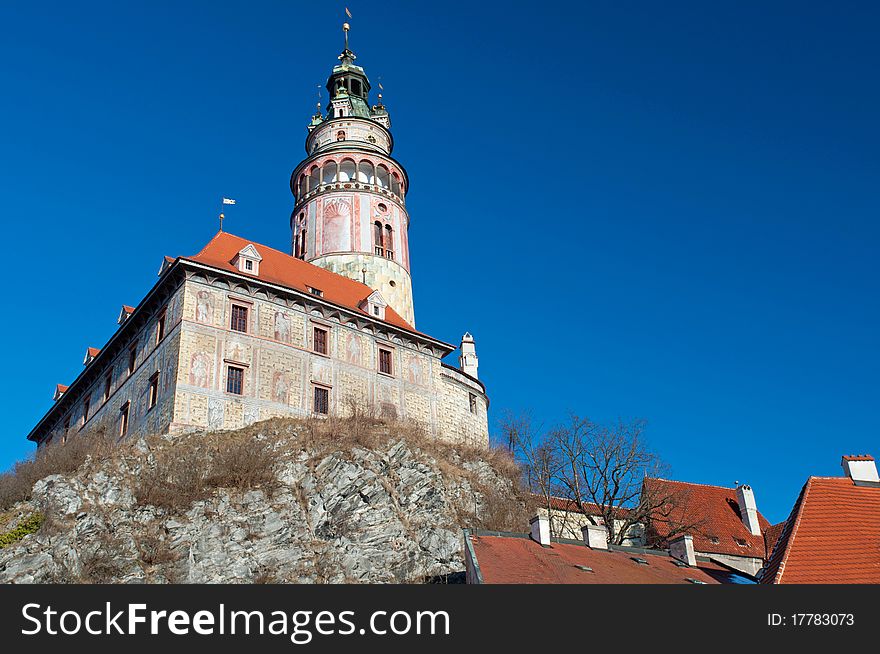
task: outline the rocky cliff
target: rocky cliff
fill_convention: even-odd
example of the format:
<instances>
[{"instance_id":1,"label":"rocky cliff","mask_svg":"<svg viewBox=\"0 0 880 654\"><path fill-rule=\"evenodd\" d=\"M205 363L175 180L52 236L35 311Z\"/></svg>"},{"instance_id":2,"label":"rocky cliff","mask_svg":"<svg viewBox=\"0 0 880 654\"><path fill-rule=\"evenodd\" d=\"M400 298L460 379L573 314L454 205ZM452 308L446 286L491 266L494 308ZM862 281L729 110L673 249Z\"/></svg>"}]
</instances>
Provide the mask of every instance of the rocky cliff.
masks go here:
<instances>
[{"instance_id":1,"label":"rocky cliff","mask_svg":"<svg viewBox=\"0 0 880 654\"><path fill-rule=\"evenodd\" d=\"M234 432L162 436L109 447L99 435L81 437L95 439L73 471L39 478L27 497L0 514L0 581L8 583L61 582L176 583L256 583L419 582L463 571L462 527L523 530L528 513L517 487L515 465L501 452L440 445L404 425L361 419L314 421L271 420Z\"/></svg>"}]
</instances>

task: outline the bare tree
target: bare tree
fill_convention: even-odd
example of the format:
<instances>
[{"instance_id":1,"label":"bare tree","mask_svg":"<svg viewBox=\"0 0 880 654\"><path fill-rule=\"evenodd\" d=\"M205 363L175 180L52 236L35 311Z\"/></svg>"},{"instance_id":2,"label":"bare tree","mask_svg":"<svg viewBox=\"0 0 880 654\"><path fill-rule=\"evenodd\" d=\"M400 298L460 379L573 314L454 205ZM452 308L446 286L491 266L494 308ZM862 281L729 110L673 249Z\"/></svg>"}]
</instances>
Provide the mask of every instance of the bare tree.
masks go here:
<instances>
[{"instance_id":1,"label":"bare tree","mask_svg":"<svg viewBox=\"0 0 880 654\"><path fill-rule=\"evenodd\" d=\"M502 430L514 445L515 451L522 461L528 476L526 481L534 494L539 495L551 518L551 533L559 534L567 517L575 511L594 524L602 524L607 528L610 542L619 546L627 539L635 527L641 525L648 529L653 522L662 521L667 538L698 529L699 521L694 520L687 509L687 498L683 493L670 491L666 485L645 483L648 478L662 477L668 468L662 460L646 443L643 435L646 424L641 420L603 425L573 414L566 423L544 434L535 432L528 416L513 417L509 414L502 422ZM562 498L564 508L553 512L554 498Z\"/></svg>"}]
</instances>

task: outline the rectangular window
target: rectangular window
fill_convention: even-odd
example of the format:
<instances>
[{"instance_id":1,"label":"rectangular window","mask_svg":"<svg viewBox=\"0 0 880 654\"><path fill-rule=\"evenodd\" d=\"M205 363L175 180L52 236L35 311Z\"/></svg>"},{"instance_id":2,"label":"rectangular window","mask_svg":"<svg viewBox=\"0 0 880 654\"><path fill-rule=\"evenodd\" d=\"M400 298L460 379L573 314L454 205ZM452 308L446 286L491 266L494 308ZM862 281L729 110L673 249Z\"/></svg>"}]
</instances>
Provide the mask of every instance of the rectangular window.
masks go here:
<instances>
[{"instance_id":1,"label":"rectangular window","mask_svg":"<svg viewBox=\"0 0 880 654\"><path fill-rule=\"evenodd\" d=\"M157 323L156 332L156 342L157 344L164 338L165 332L166 314L164 310L159 316Z\"/></svg>"},{"instance_id":2,"label":"rectangular window","mask_svg":"<svg viewBox=\"0 0 880 654\"><path fill-rule=\"evenodd\" d=\"M105 376L105 381L103 397L103 401L105 402L109 399L111 391L112 383L112 372L110 372Z\"/></svg>"},{"instance_id":3,"label":"rectangular window","mask_svg":"<svg viewBox=\"0 0 880 654\"><path fill-rule=\"evenodd\" d=\"M390 350L379 348L379 371L389 375L393 374L392 365L392 354Z\"/></svg>"},{"instance_id":4,"label":"rectangular window","mask_svg":"<svg viewBox=\"0 0 880 654\"><path fill-rule=\"evenodd\" d=\"M68 415L65 419L63 428L62 443L63 445L66 441L69 433L70 427L70 416Z\"/></svg>"},{"instance_id":5,"label":"rectangular window","mask_svg":"<svg viewBox=\"0 0 880 654\"><path fill-rule=\"evenodd\" d=\"M88 421L90 409L90 398L86 398L83 403L83 408L82 425L84 426L87 421Z\"/></svg>"},{"instance_id":6,"label":"rectangular window","mask_svg":"<svg viewBox=\"0 0 880 654\"><path fill-rule=\"evenodd\" d=\"M475 394L471 393L470 392L469 397L470 412L473 414L477 414L477 398Z\"/></svg>"},{"instance_id":7,"label":"rectangular window","mask_svg":"<svg viewBox=\"0 0 880 654\"><path fill-rule=\"evenodd\" d=\"M318 414L327 415L329 412L329 389L322 387L314 386L314 413Z\"/></svg>"},{"instance_id":8,"label":"rectangular window","mask_svg":"<svg viewBox=\"0 0 880 654\"><path fill-rule=\"evenodd\" d=\"M130 403L126 402L120 410L120 421L119 436L122 437L126 435L128 430L129 412L130 407Z\"/></svg>"},{"instance_id":9,"label":"rectangular window","mask_svg":"<svg viewBox=\"0 0 880 654\"><path fill-rule=\"evenodd\" d=\"M231 329L235 331L247 333L248 329L248 310L246 307L238 305L232 305L231 320Z\"/></svg>"},{"instance_id":10,"label":"rectangular window","mask_svg":"<svg viewBox=\"0 0 880 654\"><path fill-rule=\"evenodd\" d=\"M253 270L253 262L250 260L245 260L245 268L248 272L249 271Z\"/></svg>"},{"instance_id":11,"label":"rectangular window","mask_svg":"<svg viewBox=\"0 0 880 654\"><path fill-rule=\"evenodd\" d=\"M312 287L307 287L310 293L316 296L321 297L323 296L323 291L319 289Z\"/></svg>"},{"instance_id":12,"label":"rectangular window","mask_svg":"<svg viewBox=\"0 0 880 654\"><path fill-rule=\"evenodd\" d=\"M313 348L315 352L326 355L328 352L328 340L327 338L328 334L327 330L316 327L314 327L313 334Z\"/></svg>"},{"instance_id":13,"label":"rectangular window","mask_svg":"<svg viewBox=\"0 0 880 654\"><path fill-rule=\"evenodd\" d=\"M133 373L136 367L137 351L137 343L135 343L130 346L129 353L128 367L127 372L129 376Z\"/></svg>"},{"instance_id":14,"label":"rectangular window","mask_svg":"<svg viewBox=\"0 0 880 654\"><path fill-rule=\"evenodd\" d=\"M227 392L239 395L243 394L243 377L244 369L239 367L229 366L227 374L227 383L226 388Z\"/></svg>"},{"instance_id":15,"label":"rectangular window","mask_svg":"<svg viewBox=\"0 0 880 654\"><path fill-rule=\"evenodd\" d=\"M158 399L159 381L159 372L155 372L150 378L148 396L148 410L153 408L156 404Z\"/></svg>"}]
</instances>

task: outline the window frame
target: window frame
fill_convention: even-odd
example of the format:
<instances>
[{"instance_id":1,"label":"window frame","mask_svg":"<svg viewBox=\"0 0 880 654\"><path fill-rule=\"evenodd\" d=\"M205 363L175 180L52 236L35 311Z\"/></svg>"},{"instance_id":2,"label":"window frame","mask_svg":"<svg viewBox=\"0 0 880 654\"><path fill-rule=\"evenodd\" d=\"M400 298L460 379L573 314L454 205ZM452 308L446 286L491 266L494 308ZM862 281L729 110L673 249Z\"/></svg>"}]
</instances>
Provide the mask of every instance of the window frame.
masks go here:
<instances>
[{"instance_id":1,"label":"window frame","mask_svg":"<svg viewBox=\"0 0 880 654\"><path fill-rule=\"evenodd\" d=\"M159 315L157 319L156 328L156 345L159 345L164 338L166 333L166 311L164 308Z\"/></svg>"},{"instance_id":2,"label":"window frame","mask_svg":"<svg viewBox=\"0 0 880 654\"><path fill-rule=\"evenodd\" d=\"M233 395L244 396L244 375L245 369L243 366L237 365L227 364L226 377L226 393ZM234 386L231 390L230 386L233 382L232 373L234 370L239 377L238 382L238 391L234 390Z\"/></svg>"},{"instance_id":3,"label":"window frame","mask_svg":"<svg viewBox=\"0 0 880 654\"><path fill-rule=\"evenodd\" d=\"M229 327L230 331L234 331L240 333L249 333L249 307L243 303L232 301L230 309L230 316ZM244 329L238 329L236 326L237 322L236 319L242 317L236 315L236 310L244 312L243 321Z\"/></svg>"},{"instance_id":4,"label":"window frame","mask_svg":"<svg viewBox=\"0 0 880 654\"><path fill-rule=\"evenodd\" d=\"M312 413L315 415L320 415L329 416L330 410L330 397L331 387L320 384L314 383L312 385L313 390L312 395ZM318 403L319 394L324 394L324 411L319 411L319 401Z\"/></svg>"},{"instance_id":5,"label":"window frame","mask_svg":"<svg viewBox=\"0 0 880 654\"><path fill-rule=\"evenodd\" d=\"M159 389L159 383L160 371L157 371L150 376L148 386L148 396L147 411L149 411L155 407L158 403Z\"/></svg>"},{"instance_id":6,"label":"window frame","mask_svg":"<svg viewBox=\"0 0 880 654\"><path fill-rule=\"evenodd\" d=\"M329 337L330 330L324 326L312 325L312 352L325 356L330 356ZM318 334L319 332L323 334L323 350L318 350L318 341L319 343Z\"/></svg>"},{"instance_id":7,"label":"window frame","mask_svg":"<svg viewBox=\"0 0 880 654\"><path fill-rule=\"evenodd\" d=\"M129 425L130 411L130 401L127 401L120 409L120 413L121 415L120 420L119 437L122 438L126 436L128 432Z\"/></svg>"},{"instance_id":8,"label":"window frame","mask_svg":"<svg viewBox=\"0 0 880 654\"><path fill-rule=\"evenodd\" d=\"M128 363L127 374L129 377L133 374L137 367L136 363L137 361L137 352L138 342L134 341L129 347L129 358Z\"/></svg>"},{"instance_id":9,"label":"window frame","mask_svg":"<svg viewBox=\"0 0 880 654\"><path fill-rule=\"evenodd\" d=\"M113 379L112 369L105 374L104 381L103 402L107 402L110 398L112 386L112 377Z\"/></svg>"},{"instance_id":10,"label":"window frame","mask_svg":"<svg viewBox=\"0 0 880 654\"><path fill-rule=\"evenodd\" d=\"M380 374L391 376L394 376L394 368L393 357L394 349L384 345L377 345L378 352L377 357L377 369ZM383 354L387 355L388 370L383 370Z\"/></svg>"}]
</instances>

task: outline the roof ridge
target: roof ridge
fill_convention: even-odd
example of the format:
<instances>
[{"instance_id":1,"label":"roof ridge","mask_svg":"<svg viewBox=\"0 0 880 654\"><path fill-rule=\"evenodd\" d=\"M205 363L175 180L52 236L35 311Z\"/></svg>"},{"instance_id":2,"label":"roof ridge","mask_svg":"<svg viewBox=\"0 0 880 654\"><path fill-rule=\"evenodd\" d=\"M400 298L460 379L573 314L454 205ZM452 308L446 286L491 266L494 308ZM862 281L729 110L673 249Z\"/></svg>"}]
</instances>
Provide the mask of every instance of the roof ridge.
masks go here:
<instances>
[{"instance_id":1,"label":"roof ridge","mask_svg":"<svg viewBox=\"0 0 880 654\"><path fill-rule=\"evenodd\" d=\"M785 571L785 563L791 551L795 538L803 513L803 511L814 477L810 476L804 486L803 490L793 511L795 519L786 540L785 547L780 558L777 571L774 577L774 581L778 583L781 579ZM789 519L790 522L792 516Z\"/></svg>"},{"instance_id":2,"label":"roof ridge","mask_svg":"<svg viewBox=\"0 0 880 654\"><path fill-rule=\"evenodd\" d=\"M660 477L647 477L646 479L650 480L663 481L671 483L675 483L721 489L731 491L736 491L736 487L730 487L714 484L710 484L698 482L691 482L678 480L668 479Z\"/></svg>"}]
</instances>

